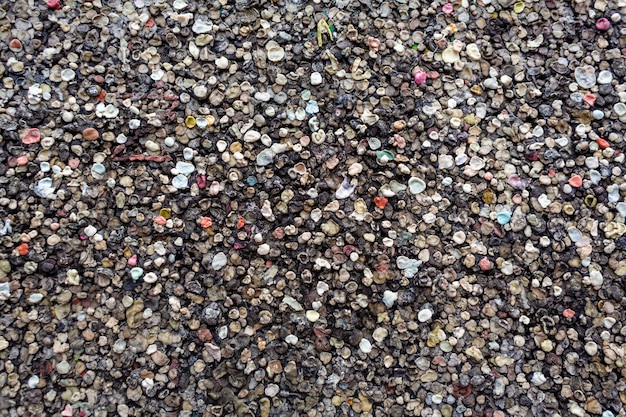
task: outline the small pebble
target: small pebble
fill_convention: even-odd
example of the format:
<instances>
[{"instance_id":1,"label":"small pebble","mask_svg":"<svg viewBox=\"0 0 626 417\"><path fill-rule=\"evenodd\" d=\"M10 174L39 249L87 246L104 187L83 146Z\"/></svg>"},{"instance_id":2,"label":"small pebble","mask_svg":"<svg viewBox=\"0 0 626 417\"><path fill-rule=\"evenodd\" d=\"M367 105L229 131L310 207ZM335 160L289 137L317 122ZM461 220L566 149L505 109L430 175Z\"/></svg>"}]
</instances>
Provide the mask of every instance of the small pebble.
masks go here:
<instances>
[{"instance_id":1,"label":"small pebble","mask_svg":"<svg viewBox=\"0 0 626 417\"><path fill-rule=\"evenodd\" d=\"M320 85L323 83L323 79L321 74L318 72L313 72L312 74L311 72L310 79L311 85L316 86Z\"/></svg>"},{"instance_id":2,"label":"small pebble","mask_svg":"<svg viewBox=\"0 0 626 417\"><path fill-rule=\"evenodd\" d=\"M395 302L398 298L398 294L395 292L391 292L393 291L386 290L383 295L383 296L382 300L385 305L387 308L391 308Z\"/></svg>"},{"instance_id":3,"label":"small pebble","mask_svg":"<svg viewBox=\"0 0 626 417\"><path fill-rule=\"evenodd\" d=\"M27 384L29 388L34 389L38 387L40 379L39 378L37 375L32 375L28 380Z\"/></svg>"},{"instance_id":4,"label":"small pebble","mask_svg":"<svg viewBox=\"0 0 626 417\"><path fill-rule=\"evenodd\" d=\"M587 342L584 347L586 353L592 357L596 356L598 352L598 346L595 342L591 341L589 342Z\"/></svg>"},{"instance_id":5,"label":"small pebble","mask_svg":"<svg viewBox=\"0 0 626 417\"><path fill-rule=\"evenodd\" d=\"M372 346L370 342L366 339L364 338L360 341L359 345L359 349L364 353L370 353L372 350Z\"/></svg>"},{"instance_id":6,"label":"small pebble","mask_svg":"<svg viewBox=\"0 0 626 417\"><path fill-rule=\"evenodd\" d=\"M136 281L143 276L144 271L142 268L138 267L135 267L130 270L130 275L134 282L135 281Z\"/></svg>"},{"instance_id":7,"label":"small pebble","mask_svg":"<svg viewBox=\"0 0 626 417\"><path fill-rule=\"evenodd\" d=\"M145 144L146 150L150 152L160 152L160 148L159 144L151 140L147 140Z\"/></svg>"},{"instance_id":8,"label":"small pebble","mask_svg":"<svg viewBox=\"0 0 626 417\"><path fill-rule=\"evenodd\" d=\"M317 311L313 310L307 310L306 312L306 316L307 320L311 322L315 322L319 320L320 316L320 315Z\"/></svg>"},{"instance_id":9,"label":"small pebble","mask_svg":"<svg viewBox=\"0 0 626 417\"><path fill-rule=\"evenodd\" d=\"M418 312L418 320L423 323L431 319L433 314L432 310L428 309L423 309Z\"/></svg>"}]
</instances>

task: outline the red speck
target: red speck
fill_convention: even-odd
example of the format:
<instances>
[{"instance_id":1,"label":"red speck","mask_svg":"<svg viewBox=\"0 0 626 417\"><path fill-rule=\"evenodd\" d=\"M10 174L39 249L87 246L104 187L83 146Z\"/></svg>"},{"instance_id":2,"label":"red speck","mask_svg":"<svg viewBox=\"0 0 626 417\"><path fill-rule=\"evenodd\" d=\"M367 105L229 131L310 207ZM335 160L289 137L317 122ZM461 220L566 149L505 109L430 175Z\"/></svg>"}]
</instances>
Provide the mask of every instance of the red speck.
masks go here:
<instances>
[{"instance_id":1,"label":"red speck","mask_svg":"<svg viewBox=\"0 0 626 417\"><path fill-rule=\"evenodd\" d=\"M201 174L197 174L196 177L196 183L200 189L204 189L206 186L206 176Z\"/></svg>"},{"instance_id":2,"label":"red speck","mask_svg":"<svg viewBox=\"0 0 626 417\"><path fill-rule=\"evenodd\" d=\"M151 16L146 22L144 25L145 27L152 28L155 24L155 22L153 18Z\"/></svg>"},{"instance_id":3,"label":"red speck","mask_svg":"<svg viewBox=\"0 0 626 417\"><path fill-rule=\"evenodd\" d=\"M562 312L564 313L562 313L565 318L572 318L574 317L576 313L571 309L567 309Z\"/></svg>"},{"instance_id":4,"label":"red speck","mask_svg":"<svg viewBox=\"0 0 626 417\"><path fill-rule=\"evenodd\" d=\"M97 97L97 100L101 102L104 102L106 98L106 92L103 90L101 90L101 91Z\"/></svg>"},{"instance_id":5,"label":"red speck","mask_svg":"<svg viewBox=\"0 0 626 417\"><path fill-rule=\"evenodd\" d=\"M209 329L202 329L198 330L198 336L201 342L208 342L212 340L213 340L213 338L212 334Z\"/></svg>"},{"instance_id":6,"label":"red speck","mask_svg":"<svg viewBox=\"0 0 626 417\"><path fill-rule=\"evenodd\" d=\"M583 182L581 177L578 175L573 175L569 180L568 182L572 187L577 188L581 187Z\"/></svg>"},{"instance_id":7,"label":"red speck","mask_svg":"<svg viewBox=\"0 0 626 417\"><path fill-rule=\"evenodd\" d=\"M280 227L279 227L273 231L272 236L277 239L282 239L285 235L284 229Z\"/></svg>"},{"instance_id":8,"label":"red speck","mask_svg":"<svg viewBox=\"0 0 626 417\"><path fill-rule=\"evenodd\" d=\"M596 96L594 94L588 93L583 96L583 101L589 105L589 106L593 106L596 100Z\"/></svg>"},{"instance_id":9,"label":"red speck","mask_svg":"<svg viewBox=\"0 0 626 417\"><path fill-rule=\"evenodd\" d=\"M204 228L209 228L211 227L213 223L211 218L209 217L201 217L200 221L201 223L201 227Z\"/></svg>"},{"instance_id":10,"label":"red speck","mask_svg":"<svg viewBox=\"0 0 626 417\"><path fill-rule=\"evenodd\" d=\"M23 137L22 140L23 143L29 145L27 144L32 144L40 142L41 138L41 134L38 128L30 128Z\"/></svg>"},{"instance_id":11,"label":"red speck","mask_svg":"<svg viewBox=\"0 0 626 417\"><path fill-rule=\"evenodd\" d=\"M374 202L377 207L381 209L384 209L388 202L388 199L384 197L380 197L380 196L374 198Z\"/></svg>"},{"instance_id":12,"label":"red speck","mask_svg":"<svg viewBox=\"0 0 626 417\"><path fill-rule=\"evenodd\" d=\"M23 243L17 247L17 251L19 255L24 256L28 253L29 249L29 247L27 243Z\"/></svg>"},{"instance_id":13,"label":"red speck","mask_svg":"<svg viewBox=\"0 0 626 417\"><path fill-rule=\"evenodd\" d=\"M132 155L139 160L145 160L149 162L157 162L161 163L162 162L171 160L171 156L169 155L152 155L148 156L140 155Z\"/></svg>"},{"instance_id":14,"label":"red speck","mask_svg":"<svg viewBox=\"0 0 626 417\"><path fill-rule=\"evenodd\" d=\"M406 146L406 140L401 136L397 134L395 134L393 138L393 141L396 147L400 149L404 149Z\"/></svg>"},{"instance_id":15,"label":"red speck","mask_svg":"<svg viewBox=\"0 0 626 417\"><path fill-rule=\"evenodd\" d=\"M602 138L597 138L596 141L598 145L601 149L605 149L610 147L610 143L606 140Z\"/></svg>"},{"instance_id":16,"label":"red speck","mask_svg":"<svg viewBox=\"0 0 626 417\"><path fill-rule=\"evenodd\" d=\"M478 265L481 270L486 271L490 270L492 267L490 260L486 257L484 257L479 261Z\"/></svg>"},{"instance_id":17,"label":"red speck","mask_svg":"<svg viewBox=\"0 0 626 417\"><path fill-rule=\"evenodd\" d=\"M74 169L78 168L78 167L80 163L80 159L78 158L71 158L70 160L69 158L68 164L70 167L70 168Z\"/></svg>"},{"instance_id":18,"label":"red speck","mask_svg":"<svg viewBox=\"0 0 626 417\"><path fill-rule=\"evenodd\" d=\"M412 75L417 86L425 84L427 79L427 75L424 71L418 70Z\"/></svg>"},{"instance_id":19,"label":"red speck","mask_svg":"<svg viewBox=\"0 0 626 417\"><path fill-rule=\"evenodd\" d=\"M607 18L603 17L599 19L596 22L595 26L597 30L602 31L609 31L611 25L610 21Z\"/></svg>"},{"instance_id":20,"label":"red speck","mask_svg":"<svg viewBox=\"0 0 626 417\"><path fill-rule=\"evenodd\" d=\"M242 216L238 216L237 223L237 227L238 229L242 229L243 228L245 224L245 220Z\"/></svg>"},{"instance_id":21,"label":"red speck","mask_svg":"<svg viewBox=\"0 0 626 417\"><path fill-rule=\"evenodd\" d=\"M61 5L60 0L47 0L46 2L46 6L50 9L54 10L58 10L61 9L62 6Z\"/></svg>"},{"instance_id":22,"label":"red speck","mask_svg":"<svg viewBox=\"0 0 626 417\"><path fill-rule=\"evenodd\" d=\"M19 39L12 39L9 43L9 47L15 49L21 49L22 47L22 45Z\"/></svg>"}]
</instances>

